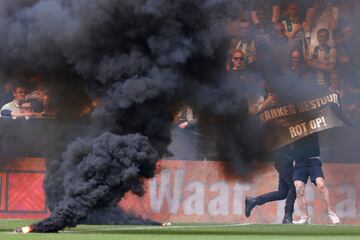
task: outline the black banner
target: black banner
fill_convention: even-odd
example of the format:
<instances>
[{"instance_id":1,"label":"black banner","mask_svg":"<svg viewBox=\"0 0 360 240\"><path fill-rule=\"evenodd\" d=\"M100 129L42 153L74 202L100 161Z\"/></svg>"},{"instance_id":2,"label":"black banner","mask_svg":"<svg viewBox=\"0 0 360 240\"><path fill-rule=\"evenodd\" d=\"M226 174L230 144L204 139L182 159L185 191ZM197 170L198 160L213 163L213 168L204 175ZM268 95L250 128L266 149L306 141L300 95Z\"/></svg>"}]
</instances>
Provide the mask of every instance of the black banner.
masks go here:
<instances>
[{"instance_id":1,"label":"black banner","mask_svg":"<svg viewBox=\"0 0 360 240\"><path fill-rule=\"evenodd\" d=\"M268 150L274 150L314 133L322 131L327 129L349 125L349 124L341 112L339 98L337 93L331 93L317 97L293 104L269 107L259 114L260 121L266 125L265 135L265 145Z\"/></svg>"}]
</instances>

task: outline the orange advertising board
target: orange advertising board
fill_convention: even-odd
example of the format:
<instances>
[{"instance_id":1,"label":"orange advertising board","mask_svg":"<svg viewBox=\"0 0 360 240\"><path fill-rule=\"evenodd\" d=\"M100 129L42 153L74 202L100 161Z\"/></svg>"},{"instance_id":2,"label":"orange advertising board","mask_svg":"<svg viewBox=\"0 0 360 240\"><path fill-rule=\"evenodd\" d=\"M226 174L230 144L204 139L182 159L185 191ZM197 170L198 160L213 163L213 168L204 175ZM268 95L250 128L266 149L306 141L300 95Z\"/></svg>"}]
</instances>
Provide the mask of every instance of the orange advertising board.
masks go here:
<instances>
[{"instance_id":1,"label":"orange advertising board","mask_svg":"<svg viewBox=\"0 0 360 240\"><path fill-rule=\"evenodd\" d=\"M162 160L158 162L157 174L155 178L145 181L145 188L146 194L140 198L129 193L119 204L125 209L147 218L163 222L167 221L178 222L211 222L262 223L280 223L284 213L284 201L269 203L255 208L250 218L246 218L244 214L244 198L248 195L253 196L276 190L278 177L276 172L270 163L255 173L246 181L236 178L228 178L224 176L220 162L213 161L192 161ZM0 172L0 218L44 218L50 214L45 206L45 198L42 184L45 174L45 159L37 158L24 158L11 163L11 166L3 167ZM331 194L333 207L344 224L360 224L360 174L360 164L340 164L330 163L324 165L324 173ZM329 223L321 196L317 190L312 184L308 184L306 190L310 213L314 224L325 224ZM295 207L294 219L299 218L299 210Z\"/></svg>"},{"instance_id":2,"label":"orange advertising board","mask_svg":"<svg viewBox=\"0 0 360 240\"><path fill-rule=\"evenodd\" d=\"M235 179L228 179L224 176L220 163L213 161L171 161L163 160L159 162L157 177L146 182L146 194L141 198L128 194L119 205L144 217L160 221L185 222L225 222L248 223L280 223L284 213L284 201L269 203L255 208L250 218L246 218L244 212L244 199L246 195L254 196L278 189L277 188L278 175L270 164L260 170L246 181ZM360 165L353 164L335 164L324 164L324 173L331 194L333 207L344 224L360 224L360 201L358 197L360 190ZM310 214L314 223L321 224L330 223L320 193L312 184L308 182L306 190ZM294 217L299 218L300 214L296 203Z\"/></svg>"}]
</instances>

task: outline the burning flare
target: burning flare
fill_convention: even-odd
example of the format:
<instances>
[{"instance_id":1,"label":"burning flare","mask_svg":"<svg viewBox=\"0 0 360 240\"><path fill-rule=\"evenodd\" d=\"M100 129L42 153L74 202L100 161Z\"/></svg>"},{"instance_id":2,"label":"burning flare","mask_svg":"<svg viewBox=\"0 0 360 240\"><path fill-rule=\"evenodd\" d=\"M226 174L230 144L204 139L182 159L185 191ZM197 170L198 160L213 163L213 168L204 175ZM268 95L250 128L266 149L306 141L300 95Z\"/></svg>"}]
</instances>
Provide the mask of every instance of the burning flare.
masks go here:
<instances>
[{"instance_id":1,"label":"burning flare","mask_svg":"<svg viewBox=\"0 0 360 240\"><path fill-rule=\"evenodd\" d=\"M27 226L25 227L21 227L15 228L14 233L22 233L24 234L33 232L32 231L32 230L31 226Z\"/></svg>"}]
</instances>

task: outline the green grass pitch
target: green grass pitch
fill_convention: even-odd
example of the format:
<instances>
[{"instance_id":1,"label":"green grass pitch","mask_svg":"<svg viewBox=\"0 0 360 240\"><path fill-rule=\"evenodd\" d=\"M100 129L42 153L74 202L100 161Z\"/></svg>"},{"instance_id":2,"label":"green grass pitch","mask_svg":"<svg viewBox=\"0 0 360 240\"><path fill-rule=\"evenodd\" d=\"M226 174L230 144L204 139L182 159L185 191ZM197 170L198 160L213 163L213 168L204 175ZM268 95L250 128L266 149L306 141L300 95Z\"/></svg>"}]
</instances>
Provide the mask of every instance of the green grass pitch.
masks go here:
<instances>
[{"instance_id":1,"label":"green grass pitch","mask_svg":"<svg viewBox=\"0 0 360 240\"><path fill-rule=\"evenodd\" d=\"M161 240L165 239L174 240L188 239L195 240L207 240L224 239L228 240L237 239L235 240L244 239L254 240L263 239L277 240L286 239L293 240L310 239L338 240L345 239L360 239L360 226L340 225L253 225L231 224L174 224L170 227L154 226L139 226L117 225L80 225L75 228L71 228L55 234L38 234L34 233L24 234L16 234L12 231L17 227L23 227L31 224L34 221L14 220L0 220L0 239L8 240L17 239L44 240L86 240L116 240L120 239L129 240Z\"/></svg>"}]
</instances>

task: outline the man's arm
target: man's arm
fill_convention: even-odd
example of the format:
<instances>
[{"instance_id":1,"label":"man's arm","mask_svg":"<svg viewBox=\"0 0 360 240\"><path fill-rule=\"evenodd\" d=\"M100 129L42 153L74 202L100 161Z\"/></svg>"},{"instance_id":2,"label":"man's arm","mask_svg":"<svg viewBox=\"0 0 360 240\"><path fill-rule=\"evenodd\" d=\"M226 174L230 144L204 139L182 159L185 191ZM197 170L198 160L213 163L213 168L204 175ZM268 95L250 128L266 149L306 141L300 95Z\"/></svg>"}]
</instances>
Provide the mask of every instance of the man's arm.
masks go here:
<instances>
[{"instance_id":1,"label":"man's arm","mask_svg":"<svg viewBox=\"0 0 360 240\"><path fill-rule=\"evenodd\" d=\"M313 68L317 70L328 72L331 72L335 70L336 56L336 50L337 49L334 48L330 49L330 56L329 63L321 63L312 58L312 57L308 59L308 65L312 68ZM312 56L311 54L310 56Z\"/></svg>"},{"instance_id":2,"label":"man's arm","mask_svg":"<svg viewBox=\"0 0 360 240\"><path fill-rule=\"evenodd\" d=\"M10 117L22 117L25 116L21 113L16 113L14 112L10 109L9 109L7 104L6 104L1 108L0 112L1 116Z\"/></svg>"},{"instance_id":3,"label":"man's arm","mask_svg":"<svg viewBox=\"0 0 360 240\"><path fill-rule=\"evenodd\" d=\"M249 103L249 113L253 115L261 112L268 107L273 105L275 104L277 100L276 99L276 95L274 94L269 94L265 100L264 99L263 97L259 98L257 102L250 105Z\"/></svg>"},{"instance_id":4,"label":"man's arm","mask_svg":"<svg viewBox=\"0 0 360 240\"><path fill-rule=\"evenodd\" d=\"M24 114L22 113L18 113L11 111L11 117L16 117L14 118L19 117L24 117Z\"/></svg>"},{"instance_id":5,"label":"man's arm","mask_svg":"<svg viewBox=\"0 0 360 240\"><path fill-rule=\"evenodd\" d=\"M1 116L4 117L11 117L11 111L7 109L2 109L1 112Z\"/></svg>"}]
</instances>

